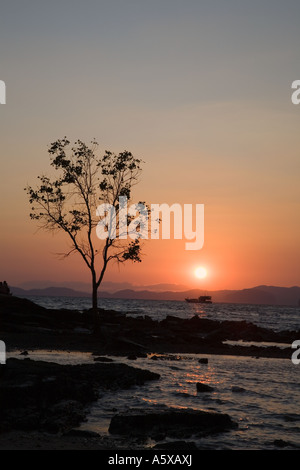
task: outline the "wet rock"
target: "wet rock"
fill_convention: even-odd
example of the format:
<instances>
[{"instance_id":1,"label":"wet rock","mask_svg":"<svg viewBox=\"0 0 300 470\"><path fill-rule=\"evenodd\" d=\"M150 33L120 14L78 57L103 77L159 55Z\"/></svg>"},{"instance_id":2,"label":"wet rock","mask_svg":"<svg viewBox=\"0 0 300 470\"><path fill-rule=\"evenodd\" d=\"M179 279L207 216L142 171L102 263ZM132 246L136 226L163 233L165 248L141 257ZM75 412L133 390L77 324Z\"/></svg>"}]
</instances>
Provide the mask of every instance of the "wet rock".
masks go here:
<instances>
[{"instance_id":1,"label":"wet rock","mask_svg":"<svg viewBox=\"0 0 300 470\"><path fill-rule=\"evenodd\" d=\"M181 450L192 451L198 450L198 448L194 442L180 441L173 441L169 442L165 442L157 444L153 447L153 449L162 450L173 450L177 451Z\"/></svg>"},{"instance_id":2,"label":"wet rock","mask_svg":"<svg viewBox=\"0 0 300 470\"><path fill-rule=\"evenodd\" d=\"M147 358L148 356L148 354L146 353L141 352L137 352L136 355L137 357L142 358Z\"/></svg>"},{"instance_id":3,"label":"wet rock","mask_svg":"<svg viewBox=\"0 0 300 470\"><path fill-rule=\"evenodd\" d=\"M62 432L80 424L86 417L86 412L83 406L80 402L72 400L67 400L58 403L54 405L49 409L45 418L40 421L40 427L44 430L50 433L57 433Z\"/></svg>"},{"instance_id":4,"label":"wet rock","mask_svg":"<svg viewBox=\"0 0 300 470\"><path fill-rule=\"evenodd\" d=\"M96 362L105 362L109 363L113 362L113 359L106 357L98 356L100 357L95 357L94 360Z\"/></svg>"},{"instance_id":5,"label":"wet rock","mask_svg":"<svg viewBox=\"0 0 300 470\"><path fill-rule=\"evenodd\" d=\"M137 358L137 356L133 354L131 354L127 356L127 359L132 360L136 360Z\"/></svg>"},{"instance_id":6,"label":"wet rock","mask_svg":"<svg viewBox=\"0 0 300 470\"><path fill-rule=\"evenodd\" d=\"M71 365L64 365L48 362L11 358L7 360L5 373L0 383L0 433L14 429L31 430L42 430L53 433L64 432L79 425L84 419L89 405L98 398L101 390L110 390L127 389L134 385L140 385L149 380L157 380L159 375L146 370L130 367L124 364L110 364L102 363Z\"/></svg>"},{"instance_id":7,"label":"wet rock","mask_svg":"<svg viewBox=\"0 0 300 470\"><path fill-rule=\"evenodd\" d=\"M6 369L6 365L4 364L0 364L0 378L2 378L5 374Z\"/></svg>"},{"instance_id":8,"label":"wet rock","mask_svg":"<svg viewBox=\"0 0 300 470\"><path fill-rule=\"evenodd\" d=\"M145 436L154 438L159 435L161 436L165 435L170 437L185 438L195 434L202 436L208 435L217 432L221 432L237 426L227 414L218 413L206 411L189 409L179 409L171 408L169 409L147 409L143 410L135 409L115 415L111 420L109 431L111 434L115 434L131 436Z\"/></svg>"},{"instance_id":9,"label":"wet rock","mask_svg":"<svg viewBox=\"0 0 300 470\"><path fill-rule=\"evenodd\" d=\"M198 382L197 384L196 382L196 386L197 392L203 393L206 392L211 392L215 389L214 388L206 384Z\"/></svg>"},{"instance_id":10,"label":"wet rock","mask_svg":"<svg viewBox=\"0 0 300 470\"><path fill-rule=\"evenodd\" d=\"M232 390L233 393L244 393L246 390L242 387L236 386L232 386L231 390Z\"/></svg>"},{"instance_id":11,"label":"wet rock","mask_svg":"<svg viewBox=\"0 0 300 470\"><path fill-rule=\"evenodd\" d=\"M167 437L166 436L165 432L158 432L152 435L151 436L154 441L158 442L163 440Z\"/></svg>"},{"instance_id":12,"label":"wet rock","mask_svg":"<svg viewBox=\"0 0 300 470\"><path fill-rule=\"evenodd\" d=\"M150 358L153 360L163 360L174 361L178 361L182 360L182 357L177 355L169 354L160 354L158 355L154 355Z\"/></svg>"},{"instance_id":13,"label":"wet rock","mask_svg":"<svg viewBox=\"0 0 300 470\"><path fill-rule=\"evenodd\" d=\"M274 440L274 442L273 442L276 447L283 448L288 446L289 444L289 443L281 439L276 439L278 440Z\"/></svg>"},{"instance_id":14,"label":"wet rock","mask_svg":"<svg viewBox=\"0 0 300 470\"><path fill-rule=\"evenodd\" d=\"M93 330L94 325L92 311L83 311L64 309L46 309L26 299L18 298L14 296L0 296L1 328L2 339L8 344L11 349L30 350L40 348L42 343L44 349L66 349L93 352L99 355L118 355L127 356L132 353L138 357L154 352L165 354L169 353L224 354L264 357L284 357L290 359L293 350L289 348L282 349L278 347L249 347L226 344L229 340L257 341L292 344L294 338L299 336L300 332L296 331L277 332L257 326L245 321L230 321L210 320L196 315L190 319L185 319L169 316L165 320L157 321L146 316L134 317L110 310L99 309L99 318L102 330L97 334L81 334Z\"/></svg>"},{"instance_id":15,"label":"wet rock","mask_svg":"<svg viewBox=\"0 0 300 470\"><path fill-rule=\"evenodd\" d=\"M208 358L200 358L198 362L201 364L208 364Z\"/></svg>"},{"instance_id":16,"label":"wet rock","mask_svg":"<svg viewBox=\"0 0 300 470\"><path fill-rule=\"evenodd\" d=\"M93 431L86 430L82 429L71 429L71 430L64 434L64 436L73 437L80 437L95 438L99 437L99 434Z\"/></svg>"}]
</instances>

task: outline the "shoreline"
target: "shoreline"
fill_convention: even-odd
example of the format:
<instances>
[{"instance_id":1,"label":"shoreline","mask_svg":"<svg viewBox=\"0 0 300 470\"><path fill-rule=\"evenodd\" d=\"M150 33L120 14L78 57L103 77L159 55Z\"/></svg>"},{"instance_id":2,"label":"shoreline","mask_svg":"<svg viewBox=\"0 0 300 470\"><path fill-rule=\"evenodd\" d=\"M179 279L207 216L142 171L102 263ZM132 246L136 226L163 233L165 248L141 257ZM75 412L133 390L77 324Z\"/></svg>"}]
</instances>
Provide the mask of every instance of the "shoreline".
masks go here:
<instances>
[{"instance_id":1,"label":"shoreline","mask_svg":"<svg viewBox=\"0 0 300 470\"><path fill-rule=\"evenodd\" d=\"M300 337L299 331L275 332L244 321L224 321L210 320L197 317L182 319L170 316L158 322L146 316L132 317L113 311L99 310L100 330L97 334L93 333L93 321L91 312L80 313L75 311L45 309L28 300L14 297L0 299L1 340L5 341L8 353L15 351L23 351L22 358L8 358L6 364L0 366L0 421L2 425L0 432L0 450L28 449L108 450L145 449L145 441L140 436L135 439L95 435L86 431L80 432L77 428L84 421L90 405L99 398L99 389L113 393L152 380L159 380L158 374L115 362L97 362L96 356L119 356L134 360L138 357L151 359L155 355L165 355L165 359L173 360L171 356L185 354L259 357L290 359L294 350L290 348L247 346L224 344L224 341L246 341L290 344ZM92 364L72 365L63 365L31 359L28 351L43 350L90 353L96 360ZM190 443L185 441L184 437L173 442L177 450L189 448ZM159 421L167 423L169 418L160 414ZM208 414L205 418L207 424L216 417ZM167 432L175 432L168 428Z\"/></svg>"},{"instance_id":2,"label":"shoreline","mask_svg":"<svg viewBox=\"0 0 300 470\"><path fill-rule=\"evenodd\" d=\"M99 309L99 322L100 328L97 334L93 334L93 319L91 311L81 312L65 309L55 310L42 307L28 300L12 296L8 298L0 298L0 312L1 338L6 344L6 351L48 349L88 352L100 355L116 355L165 353L182 354L186 353L201 354L239 355L246 356L280 358L290 359L294 351L291 346L294 341L300 338L300 331L290 331L276 332L270 329L259 327L249 322L233 320L229 321L211 320L195 316L189 319L183 319L173 316L168 316L162 320L154 320L146 315L131 317L115 311ZM240 344L227 344L241 341L255 343L255 345L247 346ZM283 349L273 343L291 345ZM265 345L269 343L267 347L259 346L260 342Z\"/></svg>"}]
</instances>

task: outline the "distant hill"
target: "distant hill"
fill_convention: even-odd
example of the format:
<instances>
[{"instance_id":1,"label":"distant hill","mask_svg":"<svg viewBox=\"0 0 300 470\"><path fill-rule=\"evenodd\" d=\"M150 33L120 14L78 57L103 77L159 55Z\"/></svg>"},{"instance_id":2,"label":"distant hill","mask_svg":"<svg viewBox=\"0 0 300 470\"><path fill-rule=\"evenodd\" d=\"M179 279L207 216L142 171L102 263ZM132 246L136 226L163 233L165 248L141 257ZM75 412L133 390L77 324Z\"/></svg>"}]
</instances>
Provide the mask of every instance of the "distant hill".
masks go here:
<instances>
[{"instance_id":1,"label":"distant hill","mask_svg":"<svg viewBox=\"0 0 300 470\"><path fill-rule=\"evenodd\" d=\"M160 292L161 291L184 291L188 289L187 285L177 284L165 283L146 285L140 286L142 285L133 284L129 282L121 282L103 281L101 285L102 289L108 292L114 292L125 289L131 289L135 291L140 290L147 290ZM31 281L27 281L22 283L17 287L25 290L40 289L44 289L50 287L48 286L61 288L63 287L77 291L89 293L91 292L91 284L86 282L66 281L62 282L47 280L33 280Z\"/></svg>"},{"instance_id":2,"label":"distant hill","mask_svg":"<svg viewBox=\"0 0 300 470\"><path fill-rule=\"evenodd\" d=\"M253 288L240 290L241 291L231 292L226 296L228 300L224 300L234 303L262 304L277 305L287 305L300 306L300 287L295 286L290 288L269 286L258 286Z\"/></svg>"},{"instance_id":3,"label":"distant hill","mask_svg":"<svg viewBox=\"0 0 300 470\"><path fill-rule=\"evenodd\" d=\"M44 296L57 297L89 297L90 293L75 290L70 288L60 287L54 287L30 289L24 289L17 287L11 287L10 289L13 294L20 297L25 296L41 296L46 297Z\"/></svg>"},{"instance_id":4,"label":"distant hill","mask_svg":"<svg viewBox=\"0 0 300 470\"><path fill-rule=\"evenodd\" d=\"M253 304L274 305L300 306L300 287L296 286L292 287L260 286L239 290L224 290L205 292L206 295L211 295L214 302L227 303ZM99 298L141 299L150 300L183 300L188 297L194 298L205 293L199 290L174 291L170 290L166 291L139 290L129 289L123 289L115 292L105 291L99 291ZM89 297L90 294L86 292L64 287L52 287L37 289L24 289L17 287L10 287L13 294L20 297L37 296L66 297Z\"/></svg>"}]
</instances>

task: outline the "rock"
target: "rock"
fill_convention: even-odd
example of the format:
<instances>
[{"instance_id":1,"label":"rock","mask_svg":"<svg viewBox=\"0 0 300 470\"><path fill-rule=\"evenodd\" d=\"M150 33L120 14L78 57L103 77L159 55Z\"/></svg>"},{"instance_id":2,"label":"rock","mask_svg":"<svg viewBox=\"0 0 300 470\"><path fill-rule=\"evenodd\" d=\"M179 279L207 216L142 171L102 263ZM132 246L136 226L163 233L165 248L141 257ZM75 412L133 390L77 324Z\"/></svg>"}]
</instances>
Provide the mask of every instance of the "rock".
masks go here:
<instances>
[{"instance_id":1,"label":"rock","mask_svg":"<svg viewBox=\"0 0 300 470\"><path fill-rule=\"evenodd\" d=\"M63 432L78 426L85 418L88 405L98 399L101 390L110 390L127 389L135 385L141 385L150 380L157 380L159 375L146 370L130 367L124 364L114 364L99 363L72 365L64 365L47 362L22 359L8 358L5 367L5 373L1 379L0 386L0 433L15 429L48 431L52 433Z\"/></svg>"},{"instance_id":2,"label":"rock","mask_svg":"<svg viewBox=\"0 0 300 470\"><path fill-rule=\"evenodd\" d=\"M140 358L147 358L148 356L148 354L146 353L141 352L137 352L135 355Z\"/></svg>"},{"instance_id":3,"label":"rock","mask_svg":"<svg viewBox=\"0 0 300 470\"><path fill-rule=\"evenodd\" d=\"M47 410L47 414L44 419L41 419L39 424L42 429L50 433L63 433L73 427L79 425L86 417L86 412L83 405L80 402L72 400L65 400L67 401L62 401L54 405Z\"/></svg>"},{"instance_id":4,"label":"rock","mask_svg":"<svg viewBox=\"0 0 300 470\"><path fill-rule=\"evenodd\" d=\"M166 437L166 436L165 432L158 432L156 433L151 436L153 440L157 442L160 441L164 440Z\"/></svg>"},{"instance_id":5,"label":"rock","mask_svg":"<svg viewBox=\"0 0 300 470\"><path fill-rule=\"evenodd\" d=\"M105 362L109 363L113 362L113 359L106 357L98 356L100 357L95 357L94 360L96 362Z\"/></svg>"},{"instance_id":6,"label":"rock","mask_svg":"<svg viewBox=\"0 0 300 470\"><path fill-rule=\"evenodd\" d=\"M178 355L170 354L160 354L158 355L154 355L150 358L153 360L160 360L177 361L181 361L182 359L182 357Z\"/></svg>"},{"instance_id":7,"label":"rock","mask_svg":"<svg viewBox=\"0 0 300 470\"><path fill-rule=\"evenodd\" d=\"M5 364L1 364L0 362L0 377L1 379L4 375L6 370L6 366Z\"/></svg>"},{"instance_id":8,"label":"rock","mask_svg":"<svg viewBox=\"0 0 300 470\"><path fill-rule=\"evenodd\" d=\"M198 448L194 442L180 441L172 441L170 442L165 442L157 444L153 447L153 449L162 450L179 450L183 451L184 450L189 451L193 451L198 450Z\"/></svg>"},{"instance_id":9,"label":"rock","mask_svg":"<svg viewBox=\"0 0 300 470\"><path fill-rule=\"evenodd\" d=\"M74 327L74 332L84 334L91 334L91 330L86 328L76 327L75 329Z\"/></svg>"},{"instance_id":10,"label":"rock","mask_svg":"<svg viewBox=\"0 0 300 470\"><path fill-rule=\"evenodd\" d=\"M208 364L208 358L200 358L198 362L201 364Z\"/></svg>"},{"instance_id":11,"label":"rock","mask_svg":"<svg viewBox=\"0 0 300 470\"><path fill-rule=\"evenodd\" d=\"M20 355L27 356L29 354L27 350L24 350L24 351L20 353Z\"/></svg>"},{"instance_id":12,"label":"rock","mask_svg":"<svg viewBox=\"0 0 300 470\"><path fill-rule=\"evenodd\" d=\"M93 437L91 438L97 437L95 438L99 437L99 434L93 431L86 430L82 429L72 429L66 433L64 433L64 436L73 437Z\"/></svg>"},{"instance_id":13,"label":"rock","mask_svg":"<svg viewBox=\"0 0 300 470\"><path fill-rule=\"evenodd\" d=\"M273 442L276 447L284 448L285 447L289 445L289 443L281 439L276 439L278 440L274 440L274 442Z\"/></svg>"},{"instance_id":14,"label":"rock","mask_svg":"<svg viewBox=\"0 0 300 470\"><path fill-rule=\"evenodd\" d=\"M42 343L45 349L64 349L77 350L97 352L99 356L103 354L126 356L132 354L140 357L154 351L158 352L179 354L183 353L208 354L232 354L261 357L284 357L290 359L292 352L291 348L267 347L250 347L226 344L228 340L236 341L240 340L291 344L300 332L296 331L290 331L278 332L256 326L248 322L235 320L229 321L212 320L195 316L189 320L170 316L159 322L146 316L138 317L127 316L115 311L99 309L99 317L102 331L97 335L81 333L92 331L94 326L92 310L82 312L78 310L64 309L46 309L26 299L18 298L14 296L0 296L1 326L1 339L7 342L12 349L28 350L39 349Z\"/></svg>"},{"instance_id":15,"label":"rock","mask_svg":"<svg viewBox=\"0 0 300 470\"><path fill-rule=\"evenodd\" d=\"M214 388L206 384L204 384L199 382L197 383L196 384L197 392L210 392L214 390Z\"/></svg>"},{"instance_id":16,"label":"rock","mask_svg":"<svg viewBox=\"0 0 300 470\"><path fill-rule=\"evenodd\" d=\"M233 393L242 393L246 391L243 387L236 386L232 386L232 388L231 389Z\"/></svg>"},{"instance_id":17,"label":"rock","mask_svg":"<svg viewBox=\"0 0 300 470\"><path fill-rule=\"evenodd\" d=\"M131 354L127 356L127 359L132 360L136 360L137 358L137 356L133 354Z\"/></svg>"},{"instance_id":18,"label":"rock","mask_svg":"<svg viewBox=\"0 0 300 470\"><path fill-rule=\"evenodd\" d=\"M202 436L208 435L217 432L221 432L237 426L227 414L223 414L214 412L190 409L180 409L172 408L166 409L160 408L156 410L154 409L133 409L127 412L120 413L112 417L109 428L109 433L114 434L133 436L145 436L154 438L159 435L180 438L185 438L195 434Z\"/></svg>"}]
</instances>

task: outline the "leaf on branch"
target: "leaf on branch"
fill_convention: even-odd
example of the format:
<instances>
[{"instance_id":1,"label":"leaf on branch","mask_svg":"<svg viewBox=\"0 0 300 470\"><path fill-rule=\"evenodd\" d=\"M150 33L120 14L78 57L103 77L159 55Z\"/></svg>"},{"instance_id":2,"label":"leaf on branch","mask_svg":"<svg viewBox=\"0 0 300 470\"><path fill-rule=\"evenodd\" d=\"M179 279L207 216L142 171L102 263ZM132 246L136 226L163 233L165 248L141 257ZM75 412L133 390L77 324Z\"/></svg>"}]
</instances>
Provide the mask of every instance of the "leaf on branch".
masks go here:
<instances>
[{"instance_id":1,"label":"leaf on branch","mask_svg":"<svg viewBox=\"0 0 300 470\"><path fill-rule=\"evenodd\" d=\"M141 247L138 239L130 243L127 249L123 254L122 257L124 261L130 260L134 262L141 262Z\"/></svg>"}]
</instances>

